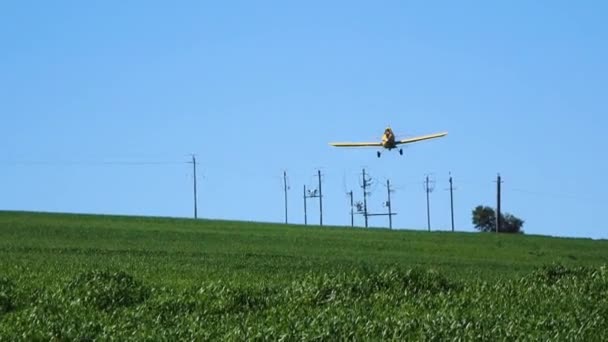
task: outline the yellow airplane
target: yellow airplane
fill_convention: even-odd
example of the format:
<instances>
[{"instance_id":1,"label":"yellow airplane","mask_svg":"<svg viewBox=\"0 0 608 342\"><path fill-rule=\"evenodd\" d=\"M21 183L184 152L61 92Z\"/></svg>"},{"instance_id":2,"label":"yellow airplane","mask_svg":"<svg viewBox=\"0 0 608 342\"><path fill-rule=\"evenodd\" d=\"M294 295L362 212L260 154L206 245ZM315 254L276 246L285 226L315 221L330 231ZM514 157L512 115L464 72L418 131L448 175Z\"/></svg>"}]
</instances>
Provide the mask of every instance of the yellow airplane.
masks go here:
<instances>
[{"instance_id":1,"label":"yellow airplane","mask_svg":"<svg viewBox=\"0 0 608 342\"><path fill-rule=\"evenodd\" d=\"M330 145L337 147L381 147L390 150L397 148L398 145L411 143L420 141L425 140L437 138L447 135L447 132L438 133L414 137L401 140L396 140L392 129L388 126L383 134L380 142L344 142L330 143ZM381 152L377 150L377 155L378 159L381 155ZM403 151L400 147L399 152L401 156L403 153Z\"/></svg>"}]
</instances>

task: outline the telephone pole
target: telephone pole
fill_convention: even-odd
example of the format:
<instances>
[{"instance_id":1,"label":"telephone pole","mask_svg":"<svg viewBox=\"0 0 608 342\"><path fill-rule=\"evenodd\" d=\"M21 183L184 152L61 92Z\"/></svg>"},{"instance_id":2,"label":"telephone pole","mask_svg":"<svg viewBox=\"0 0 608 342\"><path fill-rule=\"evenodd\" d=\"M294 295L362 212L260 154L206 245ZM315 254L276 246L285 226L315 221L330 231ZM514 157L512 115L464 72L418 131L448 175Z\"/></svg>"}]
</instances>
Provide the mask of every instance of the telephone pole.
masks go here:
<instances>
[{"instance_id":1,"label":"telephone pole","mask_svg":"<svg viewBox=\"0 0 608 342\"><path fill-rule=\"evenodd\" d=\"M500 233L502 224L501 219L501 183L502 183L500 174L498 174L497 177L497 199L496 228L496 233Z\"/></svg>"},{"instance_id":2,"label":"telephone pole","mask_svg":"<svg viewBox=\"0 0 608 342\"><path fill-rule=\"evenodd\" d=\"M426 196L427 208L427 224L429 233L431 231L430 214L430 202L429 195L434 189L434 182L430 182L429 180L429 176L428 175L426 176L425 185Z\"/></svg>"},{"instance_id":3,"label":"telephone pole","mask_svg":"<svg viewBox=\"0 0 608 342\"><path fill-rule=\"evenodd\" d=\"M391 200L390 195L391 193L390 182L387 178L387 198L388 196L387 205L388 209L389 225L389 229L393 230L392 229L392 214L393 216L391 209Z\"/></svg>"},{"instance_id":4,"label":"telephone pole","mask_svg":"<svg viewBox=\"0 0 608 342\"><path fill-rule=\"evenodd\" d=\"M193 170L194 177L193 181L194 199L194 219L197 219L197 185L196 166L196 159L194 154L192 154L192 158Z\"/></svg>"},{"instance_id":5,"label":"telephone pole","mask_svg":"<svg viewBox=\"0 0 608 342\"><path fill-rule=\"evenodd\" d=\"M318 173L319 181L318 185L320 185L318 189L311 190L309 189L307 190L305 184L304 187L304 200L305 220L305 224L307 224L307 203L306 203L308 198L319 198L320 216L320 223L321 227L323 225L322 210L322 203L321 182L321 173L319 169Z\"/></svg>"},{"instance_id":6,"label":"telephone pole","mask_svg":"<svg viewBox=\"0 0 608 342\"><path fill-rule=\"evenodd\" d=\"M391 195L393 191L390 186L390 182L388 179L386 184L387 188L387 201L382 203L384 207L385 205L388 209L388 212L372 213L367 212L365 208L363 214L365 215L366 219L371 216L388 216L389 218L389 228L392 229L392 216L398 214L392 212Z\"/></svg>"},{"instance_id":7,"label":"telephone pole","mask_svg":"<svg viewBox=\"0 0 608 342\"><path fill-rule=\"evenodd\" d=\"M287 184L287 177L286 172L285 170L283 175L284 185L284 193L285 219L285 224L289 223L288 222L288 206L287 189L288 191Z\"/></svg>"},{"instance_id":8,"label":"telephone pole","mask_svg":"<svg viewBox=\"0 0 608 342\"><path fill-rule=\"evenodd\" d=\"M390 196L390 193L394 191L390 187L390 181L387 180L387 185L388 197L387 202L383 203L388 207L388 213L369 213L367 207L368 186L371 184L371 178L368 178L366 174L365 169L363 169L362 176L362 183L361 187L363 188L363 205L358 201L357 207L357 211L363 215L365 219L365 227L368 228L368 218L371 216L389 216L389 226L392 230L392 216L397 214L392 212ZM352 191L350 192L351 198L351 223L352 221L352 207L353 203L352 196Z\"/></svg>"},{"instance_id":9,"label":"telephone pole","mask_svg":"<svg viewBox=\"0 0 608 342\"><path fill-rule=\"evenodd\" d=\"M307 225L307 202L306 185L304 185L303 190L304 209L304 224Z\"/></svg>"},{"instance_id":10,"label":"telephone pole","mask_svg":"<svg viewBox=\"0 0 608 342\"><path fill-rule=\"evenodd\" d=\"M321 172L322 171L318 170L318 180L319 198L320 216L320 226L323 226L323 215L322 196L321 177Z\"/></svg>"},{"instance_id":11,"label":"telephone pole","mask_svg":"<svg viewBox=\"0 0 608 342\"><path fill-rule=\"evenodd\" d=\"M354 210L353 205L354 207L353 198L353 192L352 190L348 192L348 193L350 197L350 205L351 211L350 209L351 223L351 227L354 227Z\"/></svg>"},{"instance_id":12,"label":"telephone pole","mask_svg":"<svg viewBox=\"0 0 608 342\"><path fill-rule=\"evenodd\" d=\"M450 195L451 213L451 224L452 232L454 232L454 215L453 196L453 182L452 177L450 172L449 182L450 186Z\"/></svg>"},{"instance_id":13,"label":"telephone pole","mask_svg":"<svg viewBox=\"0 0 608 342\"><path fill-rule=\"evenodd\" d=\"M367 202L366 197L367 199L367 190L368 182L371 182L366 177L365 169L364 168L362 174L362 178L363 184L362 182L363 193L364 205L363 209L363 213L365 220L365 227L368 228L368 219Z\"/></svg>"}]
</instances>

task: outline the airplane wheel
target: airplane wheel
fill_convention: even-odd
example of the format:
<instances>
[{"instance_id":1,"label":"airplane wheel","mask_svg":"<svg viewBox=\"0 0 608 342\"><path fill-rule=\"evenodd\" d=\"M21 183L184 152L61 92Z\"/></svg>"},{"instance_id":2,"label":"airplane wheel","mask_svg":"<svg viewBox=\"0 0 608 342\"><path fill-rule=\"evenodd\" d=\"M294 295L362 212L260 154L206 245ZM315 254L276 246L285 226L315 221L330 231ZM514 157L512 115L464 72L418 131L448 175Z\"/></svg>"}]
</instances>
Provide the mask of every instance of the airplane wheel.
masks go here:
<instances>
[{"instance_id":1,"label":"airplane wheel","mask_svg":"<svg viewBox=\"0 0 608 342\"><path fill-rule=\"evenodd\" d=\"M399 151L400 156L401 155L403 155L403 151L401 148Z\"/></svg>"},{"instance_id":2,"label":"airplane wheel","mask_svg":"<svg viewBox=\"0 0 608 342\"><path fill-rule=\"evenodd\" d=\"M378 151L377 153L377 157L380 158L381 154L382 153Z\"/></svg>"}]
</instances>

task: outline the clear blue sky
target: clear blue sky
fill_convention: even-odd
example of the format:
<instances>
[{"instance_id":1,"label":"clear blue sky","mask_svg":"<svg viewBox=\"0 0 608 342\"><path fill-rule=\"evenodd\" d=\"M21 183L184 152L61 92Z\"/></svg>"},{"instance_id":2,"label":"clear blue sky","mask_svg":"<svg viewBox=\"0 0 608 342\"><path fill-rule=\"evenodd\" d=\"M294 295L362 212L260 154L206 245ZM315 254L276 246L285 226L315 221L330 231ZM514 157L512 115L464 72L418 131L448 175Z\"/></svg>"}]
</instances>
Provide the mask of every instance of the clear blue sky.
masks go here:
<instances>
[{"instance_id":1,"label":"clear blue sky","mask_svg":"<svg viewBox=\"0 0 608 342\"><path fill-rule=\"evenodd\" d=\"M316 187L316 169L322 169L325 224L350 225L347 191L352 190L360 201L359 174L364 166L375 181L369 211L380 211L386 195L386 178L394 184L395 227L406 229L426 229L425 174L433 174L437 187L430 197L433 230L450 228L448 172L454 176L456 229L472 232L471 211L477 204L495 206L496 173L503 176L503 210L524 219L527 234L608 238L608 226L605 219L608 166L605 158L608 99L608 3L603 1L346 1L52 1L7 1L0 3L0 189L0 209L187 217L192 215L192 172L188 154L198 154L199 214L206 218L283 222L282 172L287 169L289 180L289 222L303 223L302 186ZM329 141L378 139L387 124L403 136L449 130L448 137L409 146L402 157L393 151L378 159L374 150L340 150L326 145ZM309 201L309 221L318 222L318 201ZM387 226L386 218L370 218L373 226Z\"/></svg>"}]
</instances>

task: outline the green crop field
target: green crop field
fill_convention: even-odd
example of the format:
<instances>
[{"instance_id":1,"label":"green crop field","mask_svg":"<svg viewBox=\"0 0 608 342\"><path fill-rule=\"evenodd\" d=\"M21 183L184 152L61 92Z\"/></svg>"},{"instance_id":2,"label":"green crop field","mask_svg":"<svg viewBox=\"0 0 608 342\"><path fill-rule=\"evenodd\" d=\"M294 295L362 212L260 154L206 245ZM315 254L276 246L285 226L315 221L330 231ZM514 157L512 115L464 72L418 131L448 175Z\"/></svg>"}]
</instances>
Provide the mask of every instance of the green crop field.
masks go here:
<instances>
[{"instance_id":1,"label":"green crop field","mask_svg":"<svg viewBox=\"0 0 608 342\"><path fill-rule=\"evenodd\" d=\"M605 340L608 323L608 241L535 236L382 230L374 229L299 226L258 223L159 218L0 212L0 340L193 340L331 340L335 339L448 340Z\"/></svg>"}]
</instances>

